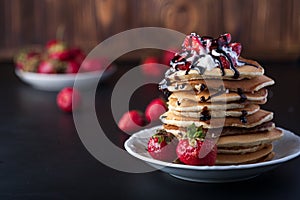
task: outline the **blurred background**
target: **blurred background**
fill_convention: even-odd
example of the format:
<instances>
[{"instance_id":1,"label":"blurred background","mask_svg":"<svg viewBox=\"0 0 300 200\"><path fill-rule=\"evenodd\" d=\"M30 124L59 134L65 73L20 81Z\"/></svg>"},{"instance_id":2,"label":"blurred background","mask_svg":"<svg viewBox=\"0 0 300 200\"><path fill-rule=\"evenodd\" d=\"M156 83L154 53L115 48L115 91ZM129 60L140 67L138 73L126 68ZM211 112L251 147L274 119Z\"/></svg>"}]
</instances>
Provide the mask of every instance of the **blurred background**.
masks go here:
<instances>
[{"instance_id":1,"label":"blurred background","mask_svg":"<svg viewBox=\"0 0 300 200\"><path fill-rule=\"evenodd\" d=\"M64 30L64 40L70 44L79 46L88 51L107 38L122 31L138 27L151 26L164 27L172 29L188 34L195 31L200 35L207 35L216 36L226 32L230 32L234 41L240 41L243 45L243 56L272 61L292 61L299 60L300 50L300 1L294 0L188 0L89 0L0 0L0 60L10 60L17 50L32 44L43 45L50 39L55 38L58 32ZM123 59L132 59L132 57Z\"/></svg>"}]
</instances>

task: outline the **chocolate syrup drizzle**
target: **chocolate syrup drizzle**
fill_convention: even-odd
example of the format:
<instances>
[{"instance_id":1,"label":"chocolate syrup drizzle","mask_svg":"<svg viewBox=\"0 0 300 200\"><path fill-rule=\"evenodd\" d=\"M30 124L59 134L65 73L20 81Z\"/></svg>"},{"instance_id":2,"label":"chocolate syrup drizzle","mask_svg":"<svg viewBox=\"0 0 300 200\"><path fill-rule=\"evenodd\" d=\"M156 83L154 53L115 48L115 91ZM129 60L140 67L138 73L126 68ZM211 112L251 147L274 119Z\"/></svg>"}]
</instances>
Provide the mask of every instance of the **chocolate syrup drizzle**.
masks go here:
<instances>
[{"instance_id":1,"label":"chocolate syrup drizzle","mask_svg":"<svg viewBox=\"0 0 300 200\"><path fill-rule=\"evenodd\" d=\"M243 123L247 123L247 118L246 117L248 113L246 110L242 110L241 113L242 111L242 115L240 117L241 122Z\"/></svg>"},{"instance_id":2,"label":"chocolate syrup drizzle","mask_svg":"<svg viewBox=\"0 0 300 200\"><path fill-rule=\"evenodd\" d=\"M244 94L242 89L240 87L239 89L238 87L237 92L240 97L240 100L238 100L242 103L246 101L247 100L247 96Z\"/></svg>"},{"instance_id":3,"label":"chocolate syrup drizzle","mask_svg":"<svg viewBox=\"0 0 300 200\"><path fill-rule=\"evenodd\" d=\"M205 108L204 106L200 114L200 120L202 121L206 121L211 119L211 116L209 111L207 107L206 105Z\"/></svg>"},{"instance_id":4,"label":"chocolate syrup drizzle","mask_svg":"<svg viewBox=\"0 0 300 200\"><path fill-rule=\"evenodd\" d=\"M200 102L206 102L214 97L221 95L225 93L226 93L226 89L222 86L220 86L217 91L217 92L211 95L206 98L204 97L206 96L201 96L200 98Z\"/></svg>"}]
</instances>

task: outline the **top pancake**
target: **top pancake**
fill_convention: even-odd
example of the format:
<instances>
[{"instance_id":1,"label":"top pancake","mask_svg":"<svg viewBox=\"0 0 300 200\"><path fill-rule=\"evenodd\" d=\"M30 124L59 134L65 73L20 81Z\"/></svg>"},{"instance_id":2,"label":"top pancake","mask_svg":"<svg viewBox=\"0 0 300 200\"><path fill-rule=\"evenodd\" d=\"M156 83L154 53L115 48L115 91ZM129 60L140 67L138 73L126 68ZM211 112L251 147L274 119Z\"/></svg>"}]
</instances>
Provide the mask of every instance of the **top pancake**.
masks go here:
<instances>
[{"instance_id":1,"label":"top pancake","mask_svg":"<svg viewBox=\"0 0 300 200\"><path fill-rule=\"evenodd\" d=\"M264 74L264 70L262 66L260 64L253 60L243 59L245 58L240 58L240 60L249 63L242 66L236 66L236 70L237 69L239 73L239 77L238 78L234 78L234 71L231 69L224 69L225 73L223 76L221 69L217 67L210 70L206 70L201 76L198 71L194 69L191 69L187 75L185 70L179 70L175 72L170 74L167 78L168 78L172 81L185 81L190 80L205 79L216 78L220 78L228 80L237 80L247 78L251 78L263 75Z\"/></svg>"},{"instance_id":2,"label":"top pancake","mask_svg":"<svg viewBox=\"0 0 300 200\"><path fill-rule=\"evenodd\" d=\"M224 88L235 92L239 90L237 89L240 89L244 92L249 92L258 91L263 88L269 86L273 85L275 82L270 78L264 75L256 77L255 77L251 79L233 80L208 79L197 79L186 81L181 81L171 82L167 85L167 89L172 92L183 91L199 91L202 85L203 85L209 89L209 90L214 89Z\"/></svg>"}]
</instances>

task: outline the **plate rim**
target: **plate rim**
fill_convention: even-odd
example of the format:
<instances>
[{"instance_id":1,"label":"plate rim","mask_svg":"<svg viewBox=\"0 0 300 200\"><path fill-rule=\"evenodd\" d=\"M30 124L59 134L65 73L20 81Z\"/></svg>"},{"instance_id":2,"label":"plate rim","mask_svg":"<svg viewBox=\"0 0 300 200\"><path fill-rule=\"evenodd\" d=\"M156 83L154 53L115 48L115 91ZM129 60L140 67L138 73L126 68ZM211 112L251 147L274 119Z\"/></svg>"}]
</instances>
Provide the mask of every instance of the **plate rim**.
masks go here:
<instances>
[{"instance_id":1,"label":"plate rim","mask_svg":"<svg viewBox=\"0 0 300 200\"><path fill-rule=\"evenodd\" d=\"M143 135L144 132L157 129L162 127L161 125L141 130L133 134L125 141L124 146L127 152L131 155L141 160L150 164L159 165L163 167L175 168L182 169L191 170L208 171L206 170L213 171L235 170L244 169L249 169L269 166L276 165L286 162L295 158L299 156L300 155L300 151L274 160L263 162L250 164L236 165L229 165L223 166L219 165L211 166L196 166L179 164L171 163L154 159L152 158L146 157L135 152L130 148L129 143L135 138L140 135ZM284 131L285 133L283 137L286 137L286 134L290 134L294 137L297 137L300 143L300 136L299 136L292 132L288 130L284 129L280 127L276 127Z\"/></svg>"}]
</instances>

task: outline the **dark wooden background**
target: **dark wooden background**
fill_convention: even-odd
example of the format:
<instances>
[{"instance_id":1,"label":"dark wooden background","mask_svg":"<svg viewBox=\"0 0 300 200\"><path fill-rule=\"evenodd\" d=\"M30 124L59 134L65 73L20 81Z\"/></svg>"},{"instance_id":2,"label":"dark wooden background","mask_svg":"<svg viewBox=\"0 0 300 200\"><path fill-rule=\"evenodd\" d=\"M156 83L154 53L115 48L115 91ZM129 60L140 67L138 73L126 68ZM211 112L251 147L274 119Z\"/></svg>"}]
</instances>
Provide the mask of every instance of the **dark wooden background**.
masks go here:
<instances>
[{"instance_id":1,"label":"dark wooden background","mask_svg":"<svg viewBox=\"0 0 300 200\"><path fill-rule=\"evenodd\" d=\"M195 31L200 35L209 35L216 36L225 32L230 32L235 41L240 41L243 45L243 55L252 56L258 59L285 60L294 60L299 59L300 53L300 0L294 0L0 0L0 58L10 58L19 49L30 44L44 44L47 40L55 38L58 29L64 29L64 39L71 44L81 46L89 50L105 39L112 35L128 29L146 26L155 26L164 27L180 31L187 34Z\"/></svg>"}]
</instances>

